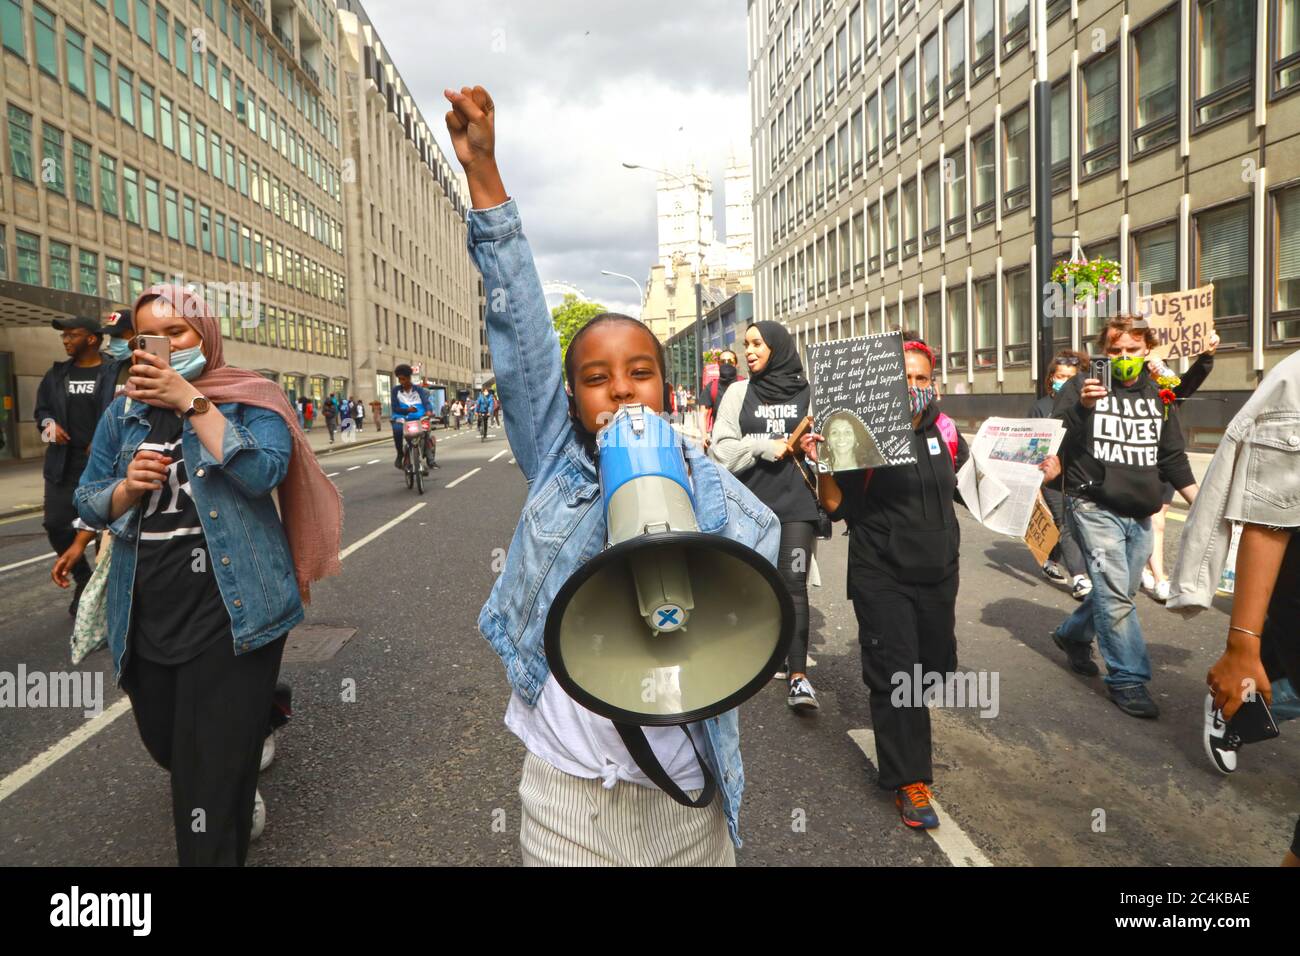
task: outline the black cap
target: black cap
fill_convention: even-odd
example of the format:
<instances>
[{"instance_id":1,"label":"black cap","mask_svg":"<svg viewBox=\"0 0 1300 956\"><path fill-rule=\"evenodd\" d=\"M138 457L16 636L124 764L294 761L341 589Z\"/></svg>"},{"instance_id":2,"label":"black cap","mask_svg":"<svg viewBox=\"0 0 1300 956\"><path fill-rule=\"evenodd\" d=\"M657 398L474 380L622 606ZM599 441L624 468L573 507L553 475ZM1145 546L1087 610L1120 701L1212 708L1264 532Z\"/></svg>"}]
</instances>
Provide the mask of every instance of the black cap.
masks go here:
<instances>
[{"instance_id":1,"label":"black cap","mask_svg":"<svg viewBox=\"0 0 1300 956\"><path fill-rule=\"evenodd\" d=\"M97 331L102 334L124 338L133 334L134 330L131 309L121 309L107 314L104 318L102 324Z\"/></svg>"},{"instance_id":2,"label":"black cap","mask_svg":"<svg viewBox=\"0 0 1300 956\"><path fill-rule=\"evenodd\" d=\"M102 334L100 330L100 321L94 318L83 316L76 316L68 318L52 320L52 327L57 330L64 331L75 329L82 329L98 335Z\"/></svg>"}]
</instances>

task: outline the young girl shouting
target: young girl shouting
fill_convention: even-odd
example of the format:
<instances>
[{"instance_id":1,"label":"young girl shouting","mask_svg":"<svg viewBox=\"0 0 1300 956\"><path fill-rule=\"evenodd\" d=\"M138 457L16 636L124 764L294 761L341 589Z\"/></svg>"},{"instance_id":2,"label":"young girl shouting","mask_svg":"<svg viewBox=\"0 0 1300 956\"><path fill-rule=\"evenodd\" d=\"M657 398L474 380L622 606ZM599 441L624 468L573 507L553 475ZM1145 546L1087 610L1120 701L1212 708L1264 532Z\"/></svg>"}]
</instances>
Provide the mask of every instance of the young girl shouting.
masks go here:
<instances>
[{"instance_id":1,"label":"young girl shouting","mask_svg":"<svg viewBox=\"0 0 1300 956\"><path fill-rule=\"evenodd\" d=\"M689 732L717 782L720 796L704 809L683 807L651 783L628 753L612 723L575 703L550 675L543 645L546 617L554 597L572 573L599 554L606 544L606 522L594 459L596 430L624 404L638 403L662 412L665 371L661 345L645 325L627 316L604 314L592 319L572 340L563 359L518 212L506 192L494 159L494 105L483 87L445 92L453 108L445 116L455 152L466 173L473 209L468 218L468 245L485 283L487 332L510 448L528 483L528 494L503 569L479 618L479 628L501 658L513 691L505 722L527 747L520 789L522 807L521 850L525 865L733 865L743 778L736 711L689 726ZM773 513L689 442L684 449L691 475L700 530L728 537L754 549L775 565L781 529ZM694 799L705 785L690 742L678 727L645 729L652 750L674 783Z\"/></svg>"}]
</instances>

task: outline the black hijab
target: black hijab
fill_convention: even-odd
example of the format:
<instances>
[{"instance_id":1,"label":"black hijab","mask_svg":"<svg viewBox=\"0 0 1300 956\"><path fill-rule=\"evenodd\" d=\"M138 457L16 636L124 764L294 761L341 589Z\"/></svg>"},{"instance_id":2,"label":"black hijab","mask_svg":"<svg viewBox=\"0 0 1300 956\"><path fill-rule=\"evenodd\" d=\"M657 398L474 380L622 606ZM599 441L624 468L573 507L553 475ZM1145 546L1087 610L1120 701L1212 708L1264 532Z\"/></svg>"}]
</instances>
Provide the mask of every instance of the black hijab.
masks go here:
<instances>
[{"instance_id":1,"label":"black hijab","mask_svg":"<svg viewBox=\"0 0 1300 956\"><path fill-rule=\"evenodd\" d=\"M768 363L761 371L751 373L750 387L761 403L767 405L791 402L809 387L792 337L782 324L774 321L760 321L748 327L757 329L771 352Z\"/></svg>"}]
</instances>

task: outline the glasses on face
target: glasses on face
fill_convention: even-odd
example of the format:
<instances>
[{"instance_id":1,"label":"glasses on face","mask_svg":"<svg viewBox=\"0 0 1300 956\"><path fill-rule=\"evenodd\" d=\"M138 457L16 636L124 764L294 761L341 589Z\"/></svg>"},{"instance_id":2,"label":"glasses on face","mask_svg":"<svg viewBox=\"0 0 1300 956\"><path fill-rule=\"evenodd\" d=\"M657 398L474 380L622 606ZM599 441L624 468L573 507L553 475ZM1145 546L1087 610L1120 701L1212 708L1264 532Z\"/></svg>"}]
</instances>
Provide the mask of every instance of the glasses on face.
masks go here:
<instances>
[{"instance_id":1,"label":"glasses on face","mask_svg":"<svg viewBox=\"0 0 1300 956\"><path fill-rule=\"evenodd\" d=\"M1059 365L1073 367L1077 367L1080 365L1080 361L1077 356L1059 356L1054 360L1054 364Z\"/></svg>"}]
</instances>

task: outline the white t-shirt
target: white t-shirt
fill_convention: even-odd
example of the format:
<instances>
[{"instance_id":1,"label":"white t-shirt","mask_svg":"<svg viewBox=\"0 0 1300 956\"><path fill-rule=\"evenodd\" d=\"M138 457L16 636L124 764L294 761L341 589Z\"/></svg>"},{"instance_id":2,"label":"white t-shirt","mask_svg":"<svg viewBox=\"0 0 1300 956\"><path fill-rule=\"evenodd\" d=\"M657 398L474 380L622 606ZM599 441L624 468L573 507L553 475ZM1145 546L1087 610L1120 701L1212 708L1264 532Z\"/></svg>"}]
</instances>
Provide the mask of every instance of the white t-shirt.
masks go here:
<instances>
[{"instance_id":1,"label":"white t-shirt","mask_svg":"<svg viewBox=\"0 0 1300 956\"><path fill-rule=\"evenodd\" d=\"M620 780L648 787L657 786L644 775L627 750L612 722L589 711L571 698L552 676L548 677L535 707L530 707L513 691L505 717L506 726L521 740L529 751L562 772L586 779L600 778L605 789L611 789ZM683 790L699 790L705 785L691 745L680 727L660 727L645 727L644 732L651 748L669 777Z\"/></svg>"}]
</instances>

